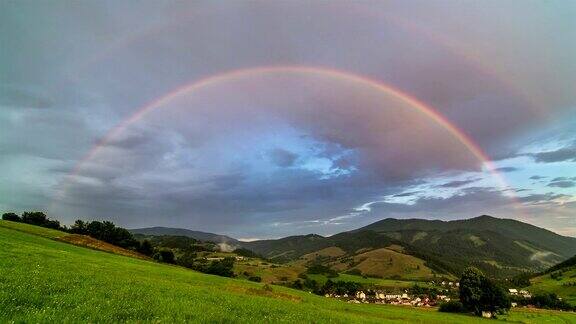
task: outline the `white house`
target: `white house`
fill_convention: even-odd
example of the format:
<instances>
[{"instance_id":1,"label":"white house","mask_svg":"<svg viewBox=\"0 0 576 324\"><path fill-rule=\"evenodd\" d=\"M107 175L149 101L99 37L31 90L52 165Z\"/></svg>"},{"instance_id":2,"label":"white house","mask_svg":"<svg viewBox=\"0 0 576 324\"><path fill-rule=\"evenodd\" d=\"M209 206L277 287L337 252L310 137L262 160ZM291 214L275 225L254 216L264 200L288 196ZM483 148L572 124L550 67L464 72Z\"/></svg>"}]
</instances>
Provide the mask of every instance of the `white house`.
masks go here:
<instances>
[{"instance_id":1,"label":"white house","mask_svg":"<svg viewBox=\"0 0 576 324\"><path fill-rule=\"evenodd\" d=\"M516 295L518 294L518 290L513 288L509 288L511 289L508 289L510 294L512 295Z\"/></svg>"},{"instance_id":2,"label":"white house","mask_svg":"<svg viewBox=\"0 0 576 324\"><path fill-rule=\"evenodd\" d=\"M358 291L356 294L356 298L363 299L367 298L366 297L365 293L362 291Z\"/></svg>"}]
</instances>

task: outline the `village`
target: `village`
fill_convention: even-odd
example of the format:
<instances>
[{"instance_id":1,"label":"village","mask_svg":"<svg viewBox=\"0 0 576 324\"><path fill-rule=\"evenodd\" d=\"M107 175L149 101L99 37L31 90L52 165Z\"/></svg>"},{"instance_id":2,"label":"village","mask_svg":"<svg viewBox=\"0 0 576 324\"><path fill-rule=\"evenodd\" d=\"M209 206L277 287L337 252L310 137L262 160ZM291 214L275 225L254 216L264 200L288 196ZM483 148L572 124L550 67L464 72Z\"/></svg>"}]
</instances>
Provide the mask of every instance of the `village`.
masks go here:
<instances>
[{"instance_id":1,"label":"village","mask_svg":"<svg viewBox=\"0 0 576 324\"><path fill-rule=\"evenodd\" d=\"M444 302L448 302L453 299L458 299L458 294L459 282L443 281L439 283L431 282L431 284L444 288L444 294L432 294L428 295L422 294L410 294L408 288L401 293L392 293L383 290L373 289L360 290L353 294L325 294L324 297L339 299L349 303L384 304L418 307L434 307ZM509 288L508 293L512 297L528 299L532 297L531 293L526 290L522 290L514 288ZM518 307L518 302L511 302L512 307Z\"/></svg>"}]
</instances>

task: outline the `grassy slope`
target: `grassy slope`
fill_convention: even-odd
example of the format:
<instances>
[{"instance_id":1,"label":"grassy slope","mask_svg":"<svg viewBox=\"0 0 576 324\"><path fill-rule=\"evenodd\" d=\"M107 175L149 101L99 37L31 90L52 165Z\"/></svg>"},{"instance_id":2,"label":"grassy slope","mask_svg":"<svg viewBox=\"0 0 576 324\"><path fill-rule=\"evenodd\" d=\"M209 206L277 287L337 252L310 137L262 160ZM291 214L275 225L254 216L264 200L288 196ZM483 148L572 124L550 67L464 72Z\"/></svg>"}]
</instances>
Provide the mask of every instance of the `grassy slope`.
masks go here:
<instances>
[{"instance_id":1,"label":"grassy slope","mask_svg":"<svg viewBox=\"0 0 576 324\"><path fill-rule=\"evenodd\" d=\"M376 278L365 278L361 276L340 273L337 277L333 278L329 278L324 275L318 274L307 274L308 278L313 279L323 284L329 279L333 281L344 281L355 282L368 285L372 285L391 290L392 291L402 291L407 288L413 287L414 285L418 285L422 287L431 287L433 286L426 282L403 280L384 279Z\"/></svg>"},{"instance_id":2,"label":"grassy slope","mask_svg":"<svg viewBox=\"0 0 576 324\"><path fill-rule=\"evenodd\" d=\"M562 274L562 278L558 280L551 278L550 273L545 274L537 277L531 280L532 286L526 288L533 293L542 293L546 292L548 293L552 292L563 298L568 302L576 306L576 286L564 286L562 285L569 282L572 283L576 283L576 267L572 267L571 269L567 270Z\"/></svg>"},{"instance_id":3,"label":"grassy slope","mask_svg":"<svg viewBox=\"0 0 576 324\"><path fill-rule=\"evenodd\" d=\"M276 322L280 321L301 322L384 322L417 322L436 323L485 322L479 319L462 315L444 314L437 311L377 305L353 305L275 286L272 292L264 290L260 284L200 274L186 269L84 248L11 229L0 227L0 322L15 321L40 322L165 321L169 322L198 321ZM538 312L536 316L542 316L526 322L541 322L544 318L558 323L576 320L576 315L556 312ZM511 315L515 320L525 321L533 314L516 312Z\"/></svg>"},{"instance_id":4,"label":"grassy slope","mask_svg":"<svg viewBox=\"0 0 576 324\"><path fill-rule=\"evenodd\" d=\"M432 271L426 266L424 261L410 255L400 253L386 248L382 248L360 254L355 256L353 260L359 263L352 269L359 269L363 274L380 276L385 278L397 275L401 276L405 279L429 279L433 277Z\"/></svg>"},{"instance_id":5,"label":"grassy slope","mask_svg":"<svg viewBox=\"0 0 576 324\"><path fill-rule=\"evenodd\" d=\"M80 246L121 255L144 259L150 259L146 256L131 250L126 249L98 240L86 235L71 234L57 230L40 227L22 223L0 220L0 228L5 228L36 235Z\"/></svg>"}]
</instances>

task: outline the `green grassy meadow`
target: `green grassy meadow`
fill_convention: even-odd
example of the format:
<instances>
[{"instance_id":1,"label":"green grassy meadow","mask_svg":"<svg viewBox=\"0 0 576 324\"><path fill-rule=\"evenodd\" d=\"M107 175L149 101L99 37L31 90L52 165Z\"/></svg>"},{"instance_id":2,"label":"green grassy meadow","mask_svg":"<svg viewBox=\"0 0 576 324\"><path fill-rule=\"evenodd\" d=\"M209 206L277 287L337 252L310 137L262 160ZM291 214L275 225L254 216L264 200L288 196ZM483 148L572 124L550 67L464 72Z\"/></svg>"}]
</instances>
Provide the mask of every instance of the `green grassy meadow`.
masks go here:
<instances>
[{"instance_id":1,"label":"green grassy meadow","mask_svg":"<svg viewBox=\"0 0 576 324\"><path fill-rule=\"evenodd\" d=\"M576 285L567 286L568 283L576 283L576 268L571 268L573 269L566 270L558 280L551 277L550 273L545 274L532 279L531 281L532 285L526 288L533 293L555 293L571 304L576 305Z\"/></svg>"},{"instance_id":2,"label":"green grassy meadow","mask_svg":"<svg viewBox=\"0 0 576 324\"><path fill-rule=\"evenodd\" d=\"M0 322L41 322L60 323L93 322L312 322L368 322L475 323L489 321L469 316L441 313L431 309L420 309L381 305L350 304L313 295L304 292L276 286L265 290L263 284L202 274L187 269L80 247L46 238L57 237L55 232L43 233L44 229L22 224L17 231L0 224ZM529 323L563 323L576 322L576 313L515 311L507 318L516 322Z\"/></svg>"}]
</instances>

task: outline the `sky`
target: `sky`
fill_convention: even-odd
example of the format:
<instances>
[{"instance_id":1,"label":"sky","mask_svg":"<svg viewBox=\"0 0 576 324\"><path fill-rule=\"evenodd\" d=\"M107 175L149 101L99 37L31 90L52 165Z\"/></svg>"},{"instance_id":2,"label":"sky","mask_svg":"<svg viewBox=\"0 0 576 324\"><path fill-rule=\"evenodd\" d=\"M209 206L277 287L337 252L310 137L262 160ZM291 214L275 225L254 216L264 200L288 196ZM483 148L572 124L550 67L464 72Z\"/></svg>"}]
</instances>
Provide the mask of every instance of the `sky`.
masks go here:
<instances>
[{"instance_id":1,"label":"sky","mask_svg":"<svg viewBox=\"0 0 576 324\"><path fill-rule=\"evenodd\" d=\"M222 233L246 240L312 233L329 235L367 225L383 218L465 219L485 214L523 221L568 236L576 236L576 29L576 1L157 1L21 1L0 1L0 212L40 210L68 225L76 219L109 220L128 228L167 226Z\"/></svg>"}]
</instances>

